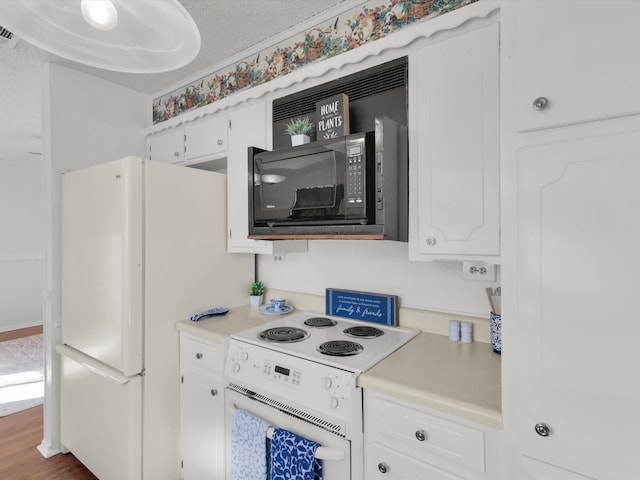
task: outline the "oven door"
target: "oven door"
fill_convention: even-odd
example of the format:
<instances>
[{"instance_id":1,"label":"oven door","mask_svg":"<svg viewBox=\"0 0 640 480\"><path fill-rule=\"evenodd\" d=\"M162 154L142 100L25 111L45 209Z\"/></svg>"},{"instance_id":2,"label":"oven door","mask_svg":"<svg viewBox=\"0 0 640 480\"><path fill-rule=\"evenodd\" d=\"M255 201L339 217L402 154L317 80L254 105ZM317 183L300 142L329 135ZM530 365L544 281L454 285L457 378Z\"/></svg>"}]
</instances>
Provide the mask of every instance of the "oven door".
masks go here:
<instances>
[{"instance_id":1,"label":"oven door","mask_svg":"<svg viewBox=\"0 0 640 480\"><path fill-rule=\"evenodd\" d=\"M293 416L235 391L227 388L225 392L226 466L229 476L231 471L231 429L233 417L236 409L242 409L270 423L273 428L282 428L321 445L316 452L316 457L323 459L323 480L351 480L351 441Z\"/></svg>"}]
</instances>

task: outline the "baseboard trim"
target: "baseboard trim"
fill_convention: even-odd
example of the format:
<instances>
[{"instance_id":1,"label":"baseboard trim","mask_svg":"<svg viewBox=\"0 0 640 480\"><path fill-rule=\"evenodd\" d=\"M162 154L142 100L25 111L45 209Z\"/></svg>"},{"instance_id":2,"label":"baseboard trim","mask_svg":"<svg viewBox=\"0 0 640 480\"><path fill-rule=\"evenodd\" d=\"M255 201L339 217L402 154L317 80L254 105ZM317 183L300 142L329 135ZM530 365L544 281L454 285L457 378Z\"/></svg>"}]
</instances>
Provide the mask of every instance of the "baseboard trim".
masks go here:
<instances>
[{"instance_id":1,"label":"baseboard trim","mask_svg":"<svg viewBox=\"0 0 640 480\"><path fill-rule=\"evenodd\" d=\"M62 452L59 448L54 449L47 443L43 440L36 448L41 454L44 458L49 458Z\"/></svg>"}]
</instances>

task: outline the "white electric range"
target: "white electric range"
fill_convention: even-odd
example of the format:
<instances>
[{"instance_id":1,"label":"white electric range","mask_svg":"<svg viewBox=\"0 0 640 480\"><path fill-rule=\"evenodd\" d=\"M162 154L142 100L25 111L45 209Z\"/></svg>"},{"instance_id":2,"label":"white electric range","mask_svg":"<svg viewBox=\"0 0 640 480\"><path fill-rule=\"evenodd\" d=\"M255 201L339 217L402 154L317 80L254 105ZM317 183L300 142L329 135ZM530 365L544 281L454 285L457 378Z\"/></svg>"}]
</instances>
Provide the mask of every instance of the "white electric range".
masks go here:
<instances>
[{"instance_id":1,"label":"white electric range","mask_svg":"<svg viewBox=\"0 0 640 480\"><path fill-rule=\"evenodd\" d=\"M362 393L356 378L419 334L418 330L385 325L308 312L298 312L279 316L269 323L231 335L225 369L227 425L231 425L231 418L237 408L245 409L279 427L287 429L322 445L315 456L324 459L324 480L363 480L363 467Z\"/></svg>"}]
</instances>

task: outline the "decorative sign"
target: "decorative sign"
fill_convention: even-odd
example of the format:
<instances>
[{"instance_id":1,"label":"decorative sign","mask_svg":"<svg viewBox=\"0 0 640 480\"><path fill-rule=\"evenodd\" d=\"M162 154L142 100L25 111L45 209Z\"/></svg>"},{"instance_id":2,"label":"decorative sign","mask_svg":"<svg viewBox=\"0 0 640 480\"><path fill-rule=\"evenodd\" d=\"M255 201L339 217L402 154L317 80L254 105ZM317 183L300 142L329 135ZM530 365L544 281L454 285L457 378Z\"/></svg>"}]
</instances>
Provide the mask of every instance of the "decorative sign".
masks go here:
<instances>
[{"instance_id":1,"label":"decorative sign","mask_svg":"<svg viewBox=\"0 0 640 480\"><path fill-rule=\"evenodd\" d=\"M395 326L397 325L398 307L397 296L393 295L381 295L372 293L326 288L326 314L330 315L346 317L356 320L361 320Z\"/></svg>"},{"instance_id":2,"label":"decorative sign","mask_svg":"<svg viewBox=\"0 0 640 480\"><path fill-rule=\"evenodd\" d=\"M349 97L345 94L339 94L334 96L324 99L316 103L317 140L323 140L335 138L349 134Z\"/></svg>"}]
</instances>

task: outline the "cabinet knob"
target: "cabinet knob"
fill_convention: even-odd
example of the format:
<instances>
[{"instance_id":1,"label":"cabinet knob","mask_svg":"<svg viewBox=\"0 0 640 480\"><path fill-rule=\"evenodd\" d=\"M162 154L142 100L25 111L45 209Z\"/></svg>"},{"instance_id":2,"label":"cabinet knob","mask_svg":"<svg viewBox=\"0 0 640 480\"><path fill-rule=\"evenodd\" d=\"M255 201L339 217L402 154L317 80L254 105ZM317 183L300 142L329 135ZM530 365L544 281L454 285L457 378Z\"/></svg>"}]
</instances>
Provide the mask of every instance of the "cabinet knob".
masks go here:
<instances>
[{"instance_id":1,"label":"cabinet knob","mask_svg":"<svg viewBox=\"0 0 640 480\"><path fill-rule=\"evenodd\" d=\"M180 152L176 151L174 153L174 157L178 157L180 156Z\"/></svg>"},{"instance_id":2,"label":"cabinet knob","mask_svg":"<svg viewBox=\"0 0 640 480\"><path fill-rule=\"evenodd\" d=\"M549 426L547 424L543 423L537 423L534 428L537 434L543 437L547 437L551 434L551 430Z\"/></svg>"},{"instance_id":3,"label":"cabinet knob","mask_svg":"<svg viewBox=\"0 0 640 480\"><path fill-rule=\"evenodd\" d=\"M426 432L423 430L419 430L415 432L415 436L417 440L422 442L426 440L427 436Z\"/></svg>"},{"instance_id":4,"label":"cabinet knob","mask_svg":"<svg viewBox=\"0 0 640 480\"><path fill-rule=\"evenodd\" d=\"M198 353L195 354L196 359L200 360L201 359L203 358L203 354L198 352Z\"/></svg>"},{"instance_id":5,"label":"cabinet knob","mask_svg":"<svg viewBox=\"0 0 640 480\"><path fill-rule=\"evenodd\" d=\"M212 396L217 396L218 394L218 390L216 389L211 389L210 392Z\"/></svg>"},{"instance_id":6,"label":"cabinet knob","mask_svg":"<svg viewBox=\"0 0 640 480\"><path fill-rule=\"evenodd\" d=\"M436 243L436 239L433 237L427 237L426 240L426 244L429 246L434 246Z\"/></svg>"},{"instance_id":7,"label":"cabinet knob","mask_svg":"<svg viewBox=\"0 0 640 480\"><path fill-rule=\"evenodd\" d=\"M545 97L538 97L533 101L533 105L534 109L539 111L544 109L548 107L549 103L548 99Z\"/></svg>"},{"instance_id":8,"label":"cabinet knob","mask_svg":"<svg viewBox=\"0 0 640 480\"><path fill-rule=\"evenodd\" d=\"M223 145L223 143L222 139L218 139L217 141L217 145L219 145L219 146Z\"/></svg>"},{"instance_id":9,"label":"cabinet knob","mask_svg":"<svg viewBox=\"0 0 640 480\"><path fill-rule=\"evenodd\" d=\"M387 464L383 462L382 462L378 464L378 470L382 473L384 474L388 472L389 468Z\"/></svg>"}]
</instances>

